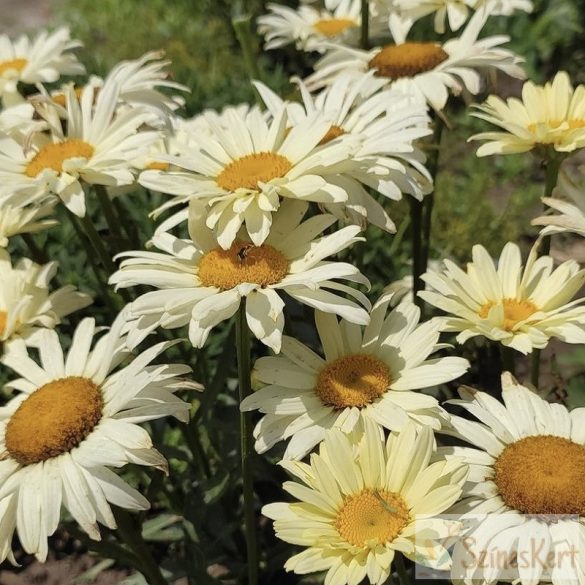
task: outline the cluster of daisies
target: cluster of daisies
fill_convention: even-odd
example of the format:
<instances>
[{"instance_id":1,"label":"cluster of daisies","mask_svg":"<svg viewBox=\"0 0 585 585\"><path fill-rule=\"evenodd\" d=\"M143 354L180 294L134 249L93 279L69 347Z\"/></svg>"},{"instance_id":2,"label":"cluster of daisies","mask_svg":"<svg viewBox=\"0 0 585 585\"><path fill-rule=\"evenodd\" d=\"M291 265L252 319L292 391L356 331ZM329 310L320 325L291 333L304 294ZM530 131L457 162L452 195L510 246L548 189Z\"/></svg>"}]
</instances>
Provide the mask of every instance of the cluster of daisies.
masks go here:
<instances>
[{"instance_id":1,"label":"cluster of daisies","mask_svg":"<svg viewBox=\"0 0 585 585\"><path fill-rule=\"evenodd\" d=\"M55 225L56 210L86 220L99 201L112 214L140 187L163 194L164 203L150 212L160 221L146 249L123 249L107 279L114 289L129 289L130 300L106 332L86 318L76 328L66 357L55 329L63 316L89 305L90 297L68 286L49 292L56 264L41 265L0 252L0 336L3 366L22 376L6 385L14 393L0 415L0 558L11 558L15 530L25 551L46 559L48 537L57 529L62 504L91 538L99 538L97 523L116 528L110 504L134 510L148 507L146 499L111 470L130 463L166 469L166 464L139 423L166 416L188 421L189 403L174 395L179 390L196 388L187 366L153 363L173 342L156 342L134 357L135 348L166 330L186 328L193 348L204 347L214 327L238 314L263 347L251 373L255 391L241 402L242 411L258 411L254 437L259 454L286 442L280 465L293 477L283 487L294 501L268 504L261 512L273 520L277 537L302 548L284 567L298 574L326 571L325 585L383 584L391 577L395 555L403 555L418 564L450 571L455 580L496 582L506 567L485 568L469 560L465 538L459 538L451 555L445 537L466 534L485 547L502 546L520 557L531 534L543 538L544 556L580 547L583 540L585 453L584 413L548 402L504 372L502 400L464 386L454 404L479 420L475 422L442 408L431 389L458 379L470 368L466 359L449 355L442 333L456 332L459 344L477 335L524 354L545 348L551 338L585 344L585 308L577 294L585 282L585 273L573 259L557 266L537 241L524 265L518 245L508 242L496 263L479 244L465 270L446 259L443 271L427 271L422 299L443 312L425 322L411 295L391 283L373 304L367 294L371 284L355 265L336 256L364 238L366 225L393 234L392 202L405 196L422 203L434 188L424 152L451 96L479 93L483 74L500 71L522 79L521 58L508 49L506 36L481 36L488 18L533 8L528 0L371 0L364 28L361 0L327 0L291 8L273 3L258 23L269 50L290 43L316 56L314 71L296 84L298 99L285 100L259 81L254 84L263 105L239 105L186 118L179 113L185 88L167 78L166 63L157 52L115 66L106 77L62 84L61 76L84 74L66 30L0 44L0 245ZM585 144L585 87L573 88L566 73L542 87L527 81L521 99L491 97L473 114L502 129L471 137L483 141L479 156L537 151L553 170ZM561 171L556 197L546 197L546 205L562 214L536 217L545 237L566 230L585 236L585 205L575 177ZM285 319L300 303L313 310L318 347L284 334ZM408 41L411 24L432 14L438 35L451 28L450 40ZM563 582L555 570L539 565L516 570L523 585L544 581ZM451 435L470 446L437 446L437 433ZM368 50L357 45L365 27L379 44ZM480 515L487 519L466 528L462 520ZM574 568L576 581L585 579L582 562Z\"/></svg>"}]
</instances>

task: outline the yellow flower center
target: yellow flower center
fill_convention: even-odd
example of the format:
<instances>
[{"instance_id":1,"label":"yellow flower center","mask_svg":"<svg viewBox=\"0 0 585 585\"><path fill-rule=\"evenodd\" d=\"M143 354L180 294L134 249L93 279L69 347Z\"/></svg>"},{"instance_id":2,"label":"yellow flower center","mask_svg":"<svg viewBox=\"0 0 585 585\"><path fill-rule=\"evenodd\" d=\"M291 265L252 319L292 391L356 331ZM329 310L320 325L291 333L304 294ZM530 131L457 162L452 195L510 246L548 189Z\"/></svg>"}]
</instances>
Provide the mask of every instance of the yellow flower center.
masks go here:
<instances>
[{"instance_id":1,"label":"yellow flower center","mask_svg":"<svg viewBox=\"0 0 585 585\"><path fill-rule=\"evenodd\" d=\"M538 307L528 300L519 300L508 298L502 300L504 312L504 318L502 328L510 332L518 323L527 319L533 314L538 311ZM482 318L487 318L490 310L496 303L493 301L489 301L480 308L479 315Z\"/></svg>"},{"instance_id":2,"label":"yellow flower center","mask_svg":"<svg viewBox=\"0 0 585 585\"><path fill-rule=\"evenodd\" d=\"M167 171L169 168L169 163L165 162L160 162L154 161L152 162L151 162L146 165L146 169L152 170L156 170Z\"/></svg>"},{"instance_id":3,"label":"yellow flower center","mask_svg":"<svg viewBox=\"0 0 585 585\"><path fill-rule=\"evenodd\" d=\"M15 58L17 59L2 61L0 63L0 76L6 72L11 70L15 70L19 72L23 70L26 66L28 62L25 58Z\"/></svg>"},{"instance_id":4,"label":"yellow flower center","mask_svg":"<svg viewBox=\"0 0 585 585\"><path fill-rule=\"evenodd\" d=\"M319 145L323 145L328 143L342 135L346 133L342 127L336 125L332 125L324 136L319 143Z\"/></svg>"},{"instance_id":5,"label":"yellow flower center","mask_svg":"<svg viewBox=\"0 0 585 585\"><path fill-rule=\"evenodd\" d=\"M340 18L331 18L329 19L322 19L314 23L313 27L321 34L328 37L334 37L344 32L349 28L357 26L356 22L350 19Z\"/></svg>"},{"instance_id":6,"label":"yellow flower center","mask_svg":"<svg viewBox=\"0 0 585 585\"><path fill-rule=\"evenodd\" d=\"M57 92L51 96L51 100L55 103L63 107L66 107L66 98L65 93L61 92ZM84 89L83 85L82 87L75 87L74 92L78 100L80 100ZM94 100L97 96L97 89L94 93Z\"/></svg>"},{"instance_id":7,"label":"yellow flower center","mask_svg":"<svg viewBox=\"0 0 585 585\"><path fill-rule=\"evenodd\" d=\"M367 544L375 545L392 542L409 522L409 514L407 505L399 494L383 490L365 489L359 493L347 496L337 514L335 522L335 527L342 538L351 545L361 547Z\"/></svg>"},{"instance_id":8,"label":"yellow flower center","mask_svg":"<svg viewBox=\"0 0 585 585\"><path fill-rule=\"evenodd\" d=\"M324 405L331 406L337 409L352 407L362 408L373 402L385 393L391 382L390 370L384 362L372 356L363 354L349 354L341 357L330 363L319 373L315 390Z\"/></svg>"},{"instance_id":9,"label":"yellow flower center","mask_svg":"<svg viewBox=\"0 0 585 585\"><path fill-rule=\"evenodd\" d=\"M66 160L77 157L90 159L94 152L94 148L90 144L78 139L72 139L59 143L49 144L43 147L28 164L25 170L25 174L30 177L35 177L45 169L52 169L59 173L63 170L63 164Z\"/></svg>"},{"instance_id":10,"label":"yellow flower center","mask_svg":"<svg viewBox=\"0 0 585 585\"><path fill-rule=\"evenodd\" d=\"M234 191L240 188L254 190L258 190L258 182L267 182L276 178L284 177L291 169L293 165L286 157L272 152L261 152L244 156L233 161L225 167L216 179L218 186L228 191Z\"/></svg>"},{"instance_id":11,"label":"yellow flower center","mask_svg":"<svg viewBox=\"0 0 585 585\"><path fill-rule=\"evenodd\" d=\"M383 47L381 51L372 58L369 63L369 69L377 69L377 76L386 77L392 79L397 79L407 77L413 77L419 74L432 70L447 59L449 55L443 50L441 46L434 43L426 43L409 42L399 45L388 45Z\"/></svg>"},{"instance_id":12,"label":"yellow flower center","mask_svg":"<svg viewBox=\"0 0 585 585\"><path fill-rule=\"evenodd\" d=\"M540 435L524 438L507 446L494 463L495 475L494 481L503 500L510 507L527 514L577 514L585 517L585 446L557 436Z\"/></svg>"},{"instance_id":13,"label":"yellow flower center","mask_svg":"<svg viewBox=\"0 0 585 585\"><path fill-rule=\"evenodd\" d=\"M0 311L0 336L4 334L6 327L8 316L7 312L5 311Z\"/></svg>"},{"instance_id":14,"label":"yellow flower center","mask_svg":"<svg viewBox=\"0 0 585 585\"><path fill-rule=\"evenodd\" d=\"M69 377L49 382L34 392L20 405L7 424L5 439L6 448L11 457L22 465L26 465L41 462L69 451L81 443L95 427L102 417L103 401L100 389L92 380L81 377Z\"/></svg>"},{"instance_id":15,"label":"yellow flower center","mask_svg":"<svg viewBox=\"0 0 585 585\"><path fill-rule=\"evenodd\" d=\"M198 276L204 286L216 287L222 290L229 290L243 283L253 283L264 287L279 283L288 273L290 264L288 259L278 250L269 245L256 246L236 240L228 250L216 248L206 253L199 262Z\"/></svg>"}]
</instances>

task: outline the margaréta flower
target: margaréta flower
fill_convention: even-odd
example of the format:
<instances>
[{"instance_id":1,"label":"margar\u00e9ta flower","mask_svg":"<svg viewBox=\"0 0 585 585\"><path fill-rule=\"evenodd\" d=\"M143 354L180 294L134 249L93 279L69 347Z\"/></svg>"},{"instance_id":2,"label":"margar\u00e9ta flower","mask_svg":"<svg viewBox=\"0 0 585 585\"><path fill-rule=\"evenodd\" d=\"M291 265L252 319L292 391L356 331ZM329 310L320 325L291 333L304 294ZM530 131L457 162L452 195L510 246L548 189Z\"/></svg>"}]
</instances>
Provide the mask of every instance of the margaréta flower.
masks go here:
<instances>
[{"instance_id":1,"label":"margar\u00e9ta flower","mask_svg":"<svg viewBox=\"0 0 585 585\"><path fill-rule=\"evenodd\" d=\"M528 80L524 85L522 91L522 98L510 98L506 101L496 96L489 96L486 102L478 106L473 115L501 128L501 130L485 132L473 136L469 139L487 141L477 149L477 155L481 157L497 154L510 154L526 152L539 147L566 154L585 147L585 85L580 85L574 88L567 72L558 72L552 81L541 87Z\"/></svg>"},{"instance_id":2,"label":"margar\u00e9ta flower","mask_svg":"<svg viewBox=\"0 0 585 585\"><path fill-rule=\"evenodd\" d=\"M385 442L377 426L367 420L362 436L345 434L339 430L330 430L317 453L312 454L309 464L293 461L284 461L280 464L299 481L288 481L282 486L295 500L290 503L272 503L263 507L262 513L274 520L276 535L284 541L306 548L286 561L285 569L300 574L327 571L325 583L339 585L357 585L367 578L371 584L380 585L388 581L396 554L402 554L418 563L442 569L450 569L450 557L440 541L456 529L456 522L437 517L459 499L468 468L459 462L442 460L432 463L434 438L431 428L407 425L401 433L391 433Z\"/></svg>"},{"instance_id":3,"label":"margar\u00e9ta flower","mask_svg":"<svg viewBox=\"0 0 585 585\"><path fill-rule=\"evenodd\" d=\"M22 342L13 344L11 351L3 356L2 363L22 376L7 385L18 392L0 411L0 511L0 550L4 558L10 555L10 542L15 528L25 551L44 561L48 551L47 537L57 530L62 504L91 538L99 540L98 522L114 530L116 524L110 504L133 510L148 509L149 502L110 469L132 463L167 470L166 460L153 446L148 433L138 423L172 415L185 422L188 418L189 404L173 395L179 388L194 388L194 384L178 377L191 371L187 365L151 364L172 342L160 343L144 351L123 369L117 367L128 353L122 334L124 320L121 314L110 329L93 344L96 331L94 319L84 319L76 329L70 349L65 356L56 332L47 330L41 333L39 346L40 364L29 357Z\"/></svg>"},{"instance_id":4,"label":"margar\u00e9ta flower","mask_svg":"<svg viewBox=\"0 0 585 585\"><path fill-rule=\"evenodd\" d=\"M455 379L464 374L469 365L466 359L452 356L428 359L438 347L441 325L438 319L419 324L420 311L413 303L402 303L388 314L390 294L382 297L373 307L369 324L364 328L343 320L339 323L335 315L316 312L316 322L325 358L321 357L296 339L287 336L283 338L282 355L275 357L262 357L254 364L253 377L257 383L264 385L241 403L242 411L256 409L265 414L254 430L257 451L264 452L279 441L291 438L283 458L301 459L323 439L328 429L338 428L348 433L366 417L385 429L398 430L412 422L438 429L445 415L436 399L420 391Z\"/></svg>"},{"instance_id":5,"label":"margar\u00e9ta flower","mask_svg":"<svg viewBox=\"0 0 585 585\"><path fill-rule=\"evenodd\" d=\"M585 282L585 273L574 260L569 260L555 268L552 256L538 256L538 241L532 249L523 268L520 249L515 243L508 242L502 251L497 267L485 248L479 244L473 247L473 259L464 271L448 260L444 260L445 269L442 273L431 271L422 276L431 289L419 292L419 296L432 305L448 313L445 318L445 331L458 332L457 341L463 343L472 337L480 335L526 354L545 347L552 336L569 343L585 343L585 307L579 306L585 299L572 300Z\"/></svg>"},{"instance_id":6,"label":"margar\u00e9ta flower","mask_svg":"<svg viewBox=\"0 0 585 585\"><path fill-rule=\"evenodd\" d=\"M460 390L461 399L449 401L465 409L479 421L472 421L455 415L451 416L448 433L474 446L443 447L439 449L440 454L469 466L468 482L463 486L462 501L453 511L470 520L469 530L456 546L453 555L453 578L458 582L475 582L496 583L503 571L507 571L502 580L530 585L541 581L557 584L583 582L585 574L580 558L583 541L583 523L585 519L585 416L581 407L570 412L561 404L548 402L520 384L508 372L502 375L503 403L486 393L465 387ZM518 560L517 567L510 563L494 562L480 563L472 558L482 551L496 551L501 557Z\"/></svg>"},{"instance_id":7,"label":"margar\u00e9ta flower","mask_svg":"<svg viewBox=\"0 0 585 585\"><path fill-rule=\"evenodd\" d=\"M179 239L165 231L156 233L151 243L162 252L134 251L121 254L126 259L121 262L119 270L111 276L110 283L122 287L148 285L161 289L141 295L127 307L130 324L129 342L132 347L157 327L172 328L189 325L189 337L194 347L202 347L213 327L235 314L241 303L245 302L246 318L252 334L275 351L280 352L284 322L284 302L279 293L284 292L298 301L318 309L345 317L352 323L365 324L369 321L367 298L356 289L336 281L343 280L369 285L368 281L352 264L325 260L330 256L358 241L359 226L349 226L320 238L315 237L337 221L333 215L318 215L302 222L308 203L288 199L284 202L275 217L269 235L261 246L252 243L243 229L227 250L220 246L213 232L205 225L205 206L191 204L189 226L190 239ZM337 293L353 296L358 303ZM183 218L175 216L171 219L176 222Z\"/></svg>"}]
</instances>

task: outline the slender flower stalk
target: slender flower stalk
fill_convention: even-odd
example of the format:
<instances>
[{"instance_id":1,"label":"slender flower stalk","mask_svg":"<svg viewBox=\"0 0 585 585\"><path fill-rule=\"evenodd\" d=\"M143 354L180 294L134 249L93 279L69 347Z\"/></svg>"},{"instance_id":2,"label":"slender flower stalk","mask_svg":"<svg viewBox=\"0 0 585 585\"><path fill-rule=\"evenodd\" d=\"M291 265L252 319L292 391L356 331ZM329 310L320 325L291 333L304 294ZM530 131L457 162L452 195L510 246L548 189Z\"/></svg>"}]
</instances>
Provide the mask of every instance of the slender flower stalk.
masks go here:
<instances>
[{"instance_id":1,"label":"slender flower stalk","mask_svg":"<svg viewBox=\"0 0 585 585\"><path fill-rule=\"evenodd\" d=\"M114 207L111 199L105 187L101 185L95 185L94 188L98 202L102 211L107 224L112 234L116 252L122 252L121 244L128 243L124 242L125 238L122 232L122 225L117 211Z\"/></svg>"},{"instance_id":2,"label":"slender flower stalk","mask_svg":"<svg viewBox=\"0 0 585 585\"><path fill-rule=\"evenodd\" d=\"M262 80L261 72L259 67L255 41L251 26L251 16L247 14L243 15L232 18L232 25L237 39L242 50L245 66L250 80ZM254 88L254 93L256 101L261 108L263 108L263 103L258 92Z\"/></svg>"},{"instance_id":3,"label":"slender flower stalk","mask_svg":"<svg viewBox=\"0 0 585 585\"><path fill-rule=\"evenodd\" d=\"M564 156L551 151L545 162L545 182L544 197L550 198L557 184L560 169ZM532 355L531 370L531 381L534 386L538 387L540 371L540 364L541 350L535 350ZM551 236L546 236L542 238L541 247L541 255L548 255L550 251L551 240Z\"/></svg>"},{"instance_id":4,"label":"slender flower stalk","mask_svg":"<svg viewBox=\"0 0 585 585\"><path fill-rule=\"evenodd\" d=\"M413 198L410 198L411 235L412 257L413 287L413 301L421 310L424 302L417 294L423 289L422 275L425 271L423 265L423 202Z\"/></svg>"},{"instance_id":5,"label":"slender flower stalk","mask_svg":"<svg viewBox=\"0 0 585 585\"><path fill-rule=\"evenodd\" d=\"M148 546L144 540L140 531L135 525L130 515L125 511L121 509L116 509L115 514L119 535L124 545L128 546L131 550L139 563L136 568L142 573L150 585L168 585L167 581L164 577L158 564L154 559Z\"/></svg>"},{"instance_id":6,"label":"slender flower stalk","mask_svg":"<svg viewBox=\"0 0 585 585\"><path fill-rule=\"evenodd\" d=\"M253 428L250 412L240 412L240 435L243 488L244 521L247 553L248 585L258 585L258 558L254 504L253 471L253 455L254 451ZM240 404L251 393L250 333L247 323L246 316L245 301L242 300L237 314L236 329L236 344L238 371Z\"/></svg>"},{"instance_id":7,"label":"slender flower stalk","mask_svg":"<svg viewBox=\"0 0 585 585\"><path fill-rule=\"evenodd\" d=\"M369 0L361 0L361 32L360 45L363 50L369 50Z\"/></svg>"}]
</instances>

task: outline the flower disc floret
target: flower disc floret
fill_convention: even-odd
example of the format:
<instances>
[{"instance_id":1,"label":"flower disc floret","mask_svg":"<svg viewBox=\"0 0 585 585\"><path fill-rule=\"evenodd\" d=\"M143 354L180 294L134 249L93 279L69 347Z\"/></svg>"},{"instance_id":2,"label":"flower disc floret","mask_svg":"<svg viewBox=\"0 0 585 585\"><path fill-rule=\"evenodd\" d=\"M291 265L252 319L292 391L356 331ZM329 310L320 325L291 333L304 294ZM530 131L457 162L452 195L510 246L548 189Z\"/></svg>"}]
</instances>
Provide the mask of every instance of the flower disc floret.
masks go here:
<instances>
[{"instance_id":1,"label":"flower disc floret","mask_svg":"<svg viewBox=\"0 0 585 585\"><path fill-rule=\"evenodd\" d=\"M328 364L320 373L317 380L316 392L324 405L331 406L337 409L352 407L362 408L373 402L385 393L391 383L391 378L388 366L381 360L373 356L362 354L354 354L341 357Z\"/></svg>"},{"instance_id":2,"label":"flower disc floret","mask_svg":"<svg viewBox=\"0 0 585 585\"><path fill-rule=\"evenodd\" d=\"M7 424L5 441L7 450L11 457L23 466L41 462L69 451L81 443L97 425L102 416L103 400L100 388L91 380L83 377L72 376L47 383L27 398L19 407Z\"/></svg>"},{"instance_id":3,"label":"flower disc floret","mask_svg":"<svg viewBox=\"0 0 585 585\"><path fill-rule=\"evenodd\" d=\"M450 57L440 45L432 43L407 42L399 45L388 45L383 47L381 51L374 56L369 63L369 68L376 70L378 76L396 79L407 77L413 77L417 75L434 69Z\"/></svg>"},{"instance_id":4,"label":"flower disc floret","mask_svg":"<svg viewBox=\"0 0 585 585\"><path fill-rule=\"evenodd\" d=\"M0 62L0 76L9 71L14 71L21 72L25 68L28 63L27 59L21 58L14 58L16 59L7 60Z\"/></svg>"},{"instance_id":5,"label":"flower disc floret","mask_svg":"<svg viewBox=\"0 0 585 585\"><path fill-rule=\"evenodd\" d=\"M562 437L545 435L524 438L507 446L494 463L495 476L494 480L504 502L512 508L531 515L574 515L585 516L585 492L582 487L585 483L585 447Z\"/></svg>"},{"instance_id":6,"label":"flower disc floret","mask_svg":"<svg viewBox=\"0 0 585 585\"><path fill-rule=\"evenodd\" d=\"M41 173L44 169L51 169L59 173L63 172L63 164L66 160L78 157L88 159L92 157L94 153L94 147L86 142L76 139L72 139L59 143L49 144L42 148L28 164L25 171L26 175L30 177L35 177Z\"/></svg>"},{"instance_id":7,"label":"flower disc floret","mask_svg":"<svg viewBox=\"0 0 585 585\"><path fill-rule=\"evenodd\" d=\"M356 26L356 22L350 19L342 18L328 18L317 21L313 26L317 31L327 37L334 37L344 32L350 28Z\"/></svg>"},{"instance_id":8,"label":"flower disc floret","mask_svg":"<svg viewBox=\"0 0 585 585\"><path fill-rule=\"evenodd\" d=\"M256 246L237 240L227 251L219 247L204 254L199 263L199 269L198 276L204 286L215 287L221 290L230 290L243 283L253 283L263 287L279 283L287 274L289 269L289 261L280 251L267 244Z\"/></svg>"},{"instance_id":9,"label":"flower disc floret","mask_svg":"<svg viewBox=\"0 0 585 585\"><path fill-rule=\"evenodd\" d=\"M372 543L381 544L392 542L410 521L408 507L403 498L399 494L384 490L365 489L359 493L347 496L337 513L335 526L341 537L347 542L355 546L362 547Z\"/></svg>"},{"instance_id":10,"label":"flower disc floret","mask_svg":"<svg viewBox=\"0 0 585 585\"><path fill-rule=\"evenodd\" d=\"M272 152L261 152L247 155L237 159L228 164L217 177L217 184L222 188L228 191L234 191L238 189L245 189L256 190L260 182L265 183L276 178L282 178L290 171L293 165L287 158L279 154Z\"/></svg>"}]
</instances>

